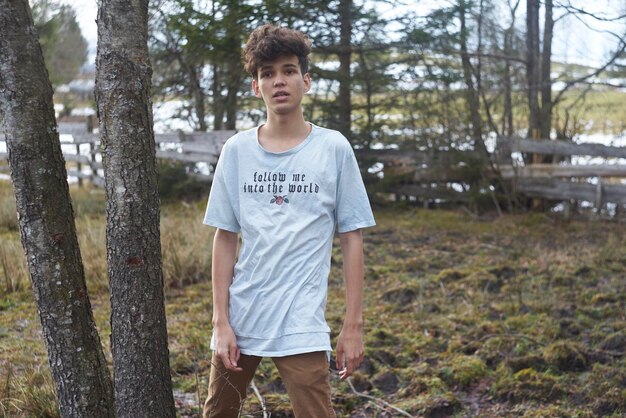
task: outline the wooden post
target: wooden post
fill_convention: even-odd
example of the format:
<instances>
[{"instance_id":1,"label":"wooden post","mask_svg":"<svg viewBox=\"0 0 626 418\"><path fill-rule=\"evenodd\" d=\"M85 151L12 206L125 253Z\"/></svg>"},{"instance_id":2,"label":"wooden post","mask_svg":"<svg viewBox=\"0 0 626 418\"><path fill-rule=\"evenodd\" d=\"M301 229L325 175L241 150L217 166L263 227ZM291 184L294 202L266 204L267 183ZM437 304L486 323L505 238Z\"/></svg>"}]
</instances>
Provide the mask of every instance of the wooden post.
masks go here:
<instances>
[{"instance_id":1,"label":"wooden post","mask_svg":"<svg viewBox=\"0 0 626 418\"><path fill-rule=\"evenodd\" d=\"M94 119L93 115L88 115L86 121L86 127L87 133L93 133L94 125Z\"/></svg>"},{"instance_id":2,"label":"wooden post","mask_svg":"<svg viewBox=\"0 0 626 418\"><path fill-rule=\"evenodd\" d=\"M570 200L566 200L564 201L563 202L563 215L565 219L571 219L572 211L572 207L571 202Z\"/></svg>"},{"instance_id":3,"label":"wooden post","mask_svg":"<svg viewBox=\"0 0 626 418\"><path fill-rule=\"evenodd\" d=\"M81 162L79 161L77 161L77 171L78 183L79 187L82 187L83 185L83 181L81 176L82 166ZM76 155L79 156L80 156L80 144L76 144Z\"/></svg>"},{"instance_id":4,"label":"wooden post","mask_svg":"<svg viewBox=\"0 0 626 418\"><path fill-rule=\"evenodd\" d=\"M531 205L532 209L540 209L542 206L543 199L535 197L536 198L532 198L532 200ZM532 162L533 164L537 164L542 162L542 154L534 153L532 156ZM532 129L532 138L536 140L541 138L540 137L540 130L538 129Z\"/></svg>"},{"instance_id":5,"label":"wooden post","mask_svg":"<svg viewBox=\"0 0 626 418\"><path fill-rule=\"evenodd\" d=\"M96 153L93 141L89 141L89 151L91 164L90 165L90 181L93 186L94 182L94 178L97 177L97 170L95 166L96 160Z\"/></svg>"},{"instance_id":6,"label":"wooden post","mask_svg":"<svg viewBox=\"0 0 626 418\"><path fill-rule=\"evenodd\" d=\"M595 213L596 215L600 215L603 203L602 204L603 196L602 178L598 178L598 183L596 188L595 207Z\"/></svg>"}]
</instances>

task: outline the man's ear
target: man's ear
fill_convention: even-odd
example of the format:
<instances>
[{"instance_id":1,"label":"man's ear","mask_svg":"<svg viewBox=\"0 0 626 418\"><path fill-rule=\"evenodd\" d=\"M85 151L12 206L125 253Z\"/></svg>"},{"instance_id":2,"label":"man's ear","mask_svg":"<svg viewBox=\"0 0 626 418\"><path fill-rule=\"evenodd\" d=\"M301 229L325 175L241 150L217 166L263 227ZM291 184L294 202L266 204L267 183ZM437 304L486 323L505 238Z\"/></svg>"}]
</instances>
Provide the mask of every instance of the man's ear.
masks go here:
<instances>
[{"instance_id":1,"label":"man's ear","mask_svg":"<svg viewBox=\"0 0 626 418\"><path fill-rule=\"evenodd\" d=\"M253 79L252 82L252 87L254 95L258 98L262 98L260 88L256 79Z\"/></svg>"},{"instance_id":2,"label":"man's ear","mask_svg":"<svg viewBox=\"0 0 626 418\"><path fill-rule=\"evenodd\" d=\"M303 76L304 82L304 91L305 93L309 91L311 89L312 83L311 78L309 73L308 72Z\"/></svg>"}]
</instances>

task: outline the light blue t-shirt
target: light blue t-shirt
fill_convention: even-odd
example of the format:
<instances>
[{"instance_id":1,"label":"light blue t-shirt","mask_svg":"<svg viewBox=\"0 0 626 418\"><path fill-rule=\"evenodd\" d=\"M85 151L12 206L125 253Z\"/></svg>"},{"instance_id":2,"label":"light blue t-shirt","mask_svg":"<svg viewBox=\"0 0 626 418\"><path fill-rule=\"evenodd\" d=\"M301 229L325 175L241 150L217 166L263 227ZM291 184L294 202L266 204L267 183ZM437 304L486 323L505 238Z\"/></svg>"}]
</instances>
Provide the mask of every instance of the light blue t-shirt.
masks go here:
<instances>
[{"instance_id":1,"label":"light blue t-shirt","mask_svg":"<svg viewBox=\"0 0 626 418\"><path fill-rule=\"evenodd\" d=\"M312 125L311 134L297 146L284 152L268 152L258 142L258 128L238 133L227 141L217 164L204 220L205 224L229 231L241 233L242 243L229 292L229 319L242 354L275 357L318 351L331 351L329 329L324 316L333 235L336 228L341 233L375 225L373 216L354 153L347 139L338 132ZM211 346L215 349L213 336Z\"/></svg>"}]
</instances>

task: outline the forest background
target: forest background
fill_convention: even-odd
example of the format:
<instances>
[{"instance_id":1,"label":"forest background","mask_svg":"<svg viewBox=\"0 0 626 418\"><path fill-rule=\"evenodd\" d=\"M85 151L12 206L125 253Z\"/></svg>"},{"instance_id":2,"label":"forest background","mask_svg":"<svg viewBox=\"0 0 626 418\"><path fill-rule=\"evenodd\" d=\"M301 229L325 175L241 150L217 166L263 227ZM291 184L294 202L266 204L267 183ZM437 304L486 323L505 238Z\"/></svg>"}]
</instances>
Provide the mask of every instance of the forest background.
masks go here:
<instances>
[{"instance_id":1,"label":"forest background","mask_svg":"<svg viewBox=\"0 0 626 418\"><path fill-rule=\"evenodd\" d=\"M576 140L583 134L604 134L603 141L620 145L624 132L624 10L616 8L594 15L572 3L544 2L451 2L424 15L415 14L410 5L385 2L209 2L165 1L153 4L150 32L155 103L175 103L176 117L194 130L242 129L263 120L236 53L249 31L263 21L282 23L305 30L315 42L312 75L318 82L304 107L308 120L346 132L356 149L394 148L402 151L443 152L453 149L492 149L497 134ZM625 262L623 225L561 223L543 215L513 215L495 220L482 211L426 213L411 207L389 209L381 202L377 212L380 223L368 243L368 362L348 387L340 385L335 396L343 414L359 416L406 414L433 416L511 416L618 416L625 411L624 363L620 352L626 347L623 278ZM194 415L205 389L208 365L210 233L200 234L189 220L200 218L203 202L178 200L164 207L162 225L172 368L180 414ZM3 376L2 412L9 416L56 416L54 394L37 325L9 190L3 190L2 208L3 322ZM86 41L80 34L73 9L42 1L33 6L60 111L69 114L90 102L71 92L71 83L89 55ZM85 262L99 329L107 335L106 264L104 257L104 204L96 192L73 190ZM577 16L621 24L608 35L615 41L597 67L552 61L550 39L561 23ZM269 400L274 415L287 414L284 391L274 370L266 363L258 375L262 396ZM340 298L331 295L329 320L338 326L341 315ZM252 397L248 414L262 416L261 398ZM402 14L378 13L391 7L401 7ZM338 289L342 286L336 270L330 284ZM376 162L366 170L377 178ZM71 53L63 59L62 45Z\"/></svg>"}]
</instances>

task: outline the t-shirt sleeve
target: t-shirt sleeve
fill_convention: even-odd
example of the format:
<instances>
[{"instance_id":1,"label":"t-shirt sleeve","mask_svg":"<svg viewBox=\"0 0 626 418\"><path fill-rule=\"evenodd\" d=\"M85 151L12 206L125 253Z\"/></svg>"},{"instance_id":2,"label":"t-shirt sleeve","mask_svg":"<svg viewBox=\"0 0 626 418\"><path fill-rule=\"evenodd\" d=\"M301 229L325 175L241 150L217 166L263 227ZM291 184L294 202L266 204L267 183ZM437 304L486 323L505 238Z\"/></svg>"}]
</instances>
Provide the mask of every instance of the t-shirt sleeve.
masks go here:
<instances>
[{"instance_id":1,"label":"t-shirt sleeve","mask_svg":"<svg viewBox=\"0 0 626 418\"><path fill-rule=\"evenodd\" d=\"M351 146L346 145L339 171L336 202L336 213L337 229L339 233L347 232L362 228L374 226L375 222L364 184L361 175L357 161Z\"/></svg>"},{"instance_id":2,"label":"t-shirt sleeve","mask_svg":"<svg viewBox=\"0 0 626 418\"><path fill-rule=\"evenodd\" d=\"M233 232L239 232L240 226L236 214L234 204L235 197L231 194L236 192L237 186L230 183L236 183L236 179L232 177L236 174L226 162L230 156L228 154L227 146L224 146L215 170L203 223L217 228Z\"/></svg>"}]
</instances>

